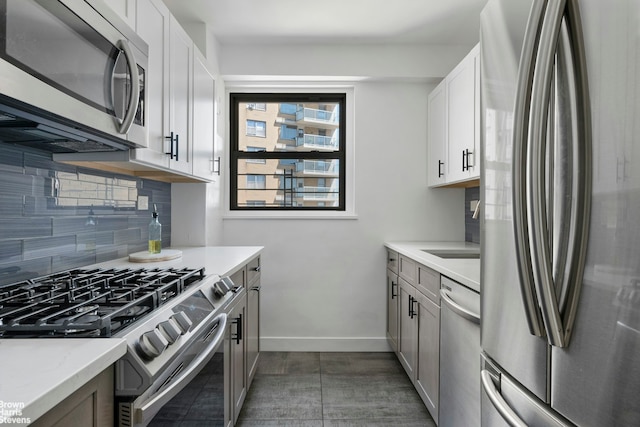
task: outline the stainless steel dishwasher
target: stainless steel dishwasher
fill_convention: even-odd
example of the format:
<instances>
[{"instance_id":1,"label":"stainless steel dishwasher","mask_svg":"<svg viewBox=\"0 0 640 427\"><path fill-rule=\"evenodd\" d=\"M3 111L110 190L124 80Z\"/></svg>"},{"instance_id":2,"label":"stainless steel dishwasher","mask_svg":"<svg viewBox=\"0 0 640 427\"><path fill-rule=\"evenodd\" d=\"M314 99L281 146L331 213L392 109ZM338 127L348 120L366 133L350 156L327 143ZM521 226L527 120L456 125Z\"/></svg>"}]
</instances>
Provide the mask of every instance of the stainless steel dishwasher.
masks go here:
<instances>
[{"instance_id":1,"label":"stainless steel dishwasher","mask_svg":"<svg viewBox=\"0 0 640 427\"><path fill-rule=\"evenodd\" d=\"M481 415L480 410L481 385L480 380L480 297L479 293L456 282L442 275L441 283L440 390L439 427L480 426Z\"/></svg>"}]
</instances>

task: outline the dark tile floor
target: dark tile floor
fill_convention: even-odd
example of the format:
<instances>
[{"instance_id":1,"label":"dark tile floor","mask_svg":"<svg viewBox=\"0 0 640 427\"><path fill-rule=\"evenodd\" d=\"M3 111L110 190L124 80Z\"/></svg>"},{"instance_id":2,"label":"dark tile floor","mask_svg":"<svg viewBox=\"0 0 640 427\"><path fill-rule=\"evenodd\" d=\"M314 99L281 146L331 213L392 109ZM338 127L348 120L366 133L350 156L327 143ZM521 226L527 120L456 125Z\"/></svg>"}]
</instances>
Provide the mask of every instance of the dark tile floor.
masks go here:
<instances>
[{"instance_id":1,"label":"dark tile floor","mask_svg":"<svg viewBox=\"0 0 640 427\"><path fill-rule=\"evenodd\" d=\"M394 353L341 353L267 352L261 352L259 366L236 425L238 427L277 426L290 427L361 427L367 426L422 427L437 427L397 359Z\"/></svg>"}]
</instances>

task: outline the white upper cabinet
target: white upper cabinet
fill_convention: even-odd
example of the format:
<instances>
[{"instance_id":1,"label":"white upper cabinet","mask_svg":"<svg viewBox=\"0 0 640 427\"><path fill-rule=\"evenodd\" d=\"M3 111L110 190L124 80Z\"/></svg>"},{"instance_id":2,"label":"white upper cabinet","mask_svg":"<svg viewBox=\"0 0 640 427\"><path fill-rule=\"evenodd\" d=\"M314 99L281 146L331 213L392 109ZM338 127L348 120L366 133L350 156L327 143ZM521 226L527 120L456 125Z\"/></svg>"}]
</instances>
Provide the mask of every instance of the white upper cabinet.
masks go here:
<instances>
[{"instance_id":1,"label":"white upper cabinet","mask_svg":"<svg viewBox=\"0 0 640 427\"><path fill-rule=\"evenodd\" d=\"M136 32L149 44L149 70L146 85L148 92L148 105L149 137L148 148L135 150L135 159L144 161L164 167L169 167L169 156L165 154L165 136L169 126L169 42L171 14L162 1L152 0L137 0L136 5L137 18Z\"/></svg>"},{"instance_id":2,"label":"white upper cabinet","mask_svg":"<svg viewBox=\"0 0 640 427\"><path fill-rule=\"evenodd\" d=\"M460 184L479 179L480 175L480 131L479 66L479 44L445 77L442 83L429 95L429 159L428 170L430 186L435 186L453 184Z\"/></svg>"},{"instance_id":3,"label":"white upper cabinet","mask_svg":"<svg viewBox=\"0 0 640 427\"><path fill-rule=\"evenodd\" d=\"M204 178L213 179L214 169L219 170L220 165L216 163L214 158L215 124L215 80L213 75L209 70L205 57L196 49L194 57L193 70L193 174Z\"/></svg>"},{"instance_id":4,"label":"white upper cabinet","mask_svg":"<svg viewBox=\"0 0 640 427\"><path fill-rule=\"evenodd\" d=\"M109 0L104 2L112 8L131 28L136 28L136 7L135 0Z\"/></svg>"},{"instance_id":5,"label":"white upper cabinet","mask_svg":"<svg viewBox=\"0 0 640 427\"><path fill-rule=\"evenodd\" d=\"M191 125L192 103L192 84L193 42L172 15L161 0L137 0L137 18L136 31L149 45L149 75L147 85L149 92L149 149L136 149L132 156L136 159L188 174L192 174L192 162L190 148L192 133Z\"/></svg>"},{"instance_id":6,"label":"white upper cabinet","mask_svg":"<svg viewBox=\"0 0 640 427\"><path fill-rule=\"evenodd\" d=\"M192 90L193 78L193 65L194 45L191 39L178 23L171 15L170 26L170 37L169 60L170 65L169 76L169 126L165 128L165 137L168 147L171 168L190 174L192 173L192 155L191 148L193 136L191 123L193 100Z\"/></svg>"},{"instance_id":7,"label":"white upper cabinet","mask_svg":"<svg viewBox=\"0 0 640 427\"><path fill-rule=\"evenodd\" d=\"M148 68L145 85L148 95L148 112L148 148L138 148L123 152L105 153L69 153L54 155L56 160L99 169L113 170L164 181L177 182L205 182L213 180L213 168L214 134L215 81L212 74L207 69L205 56L199 53L192 40L161 0L119 0L110 5L119 14L126 13L134 22L135 31L148 45Z\"/></svg>"},{"instance_id":8,"label":"white upper cabinet","mask_svg":"<svg viewBox=\"0 0 640 427\"><path fill-rule=\"evenodd\" d=\"M446 99L446 82L444 79L430 94L428 100L428 182L429 186L434 186L446 184L447 150L446 152L447 142Z\"/></svg>"}]
</instances>

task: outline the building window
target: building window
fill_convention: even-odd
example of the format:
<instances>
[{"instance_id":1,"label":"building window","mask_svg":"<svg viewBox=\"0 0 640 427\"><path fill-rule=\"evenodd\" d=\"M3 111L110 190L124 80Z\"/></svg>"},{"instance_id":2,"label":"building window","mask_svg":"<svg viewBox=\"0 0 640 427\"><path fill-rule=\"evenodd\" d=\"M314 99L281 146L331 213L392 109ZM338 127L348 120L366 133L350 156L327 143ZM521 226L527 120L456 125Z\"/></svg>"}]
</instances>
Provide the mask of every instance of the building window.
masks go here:
<instances>
[{"instance_id":1,"label":"building window","mask_svg":"<svg viewBox=\"0 0 640 427\"><path fill-rule=\"evenodd\" d=\"M298 135L298 128L295 126L285 125L281 125L280 136L281 139L290 140L295 140Z\"/></svg>"},{"instance_id":2,"label":"building window","mask_svg":"<svg viewBox=\"0 0 640 427\"><path fill-rule=\"evenodd\" d=\"M248 174L246 176L246 189L251 189L251 190L255 189L264 190L266 187L266 175Z\"/></svg>"},{"instance_id":3,"label":"building window","mask_svg":"<svg viewBox=\"0 0 640 427\"><path fill-rule=\"evenodd\" d=\"M250 110L265 111L266 111L266 104L264 103L247 103L247 104L246 108Z\"/></svg>"},{"instance_id":4,"label":"building window","mask_svg":"<svg viewBox=\"0 0 640 427\"><path fill-rule=\"evenodd\" d=\"M297 106L296 104L286 103L279 103L279 111L281 114L294 115L295 115L297 110Z\"/></svg>"},{"instance_id":5,"label":"building window","mask_svg":"<svg viewBox=\"0 0 640 427\"><path fill-rule=\"evenodd\" d=\"M250 152L256 152L265 151L265 148L261 147L249 146L247 146L247 151ZM266 164L266 160L264 159L247 159L246 161L247 163L262 164Z\"/></svg>"},{"instance_id":6,"label":"building window","mask_svg":"<svg viewBox=\"0 0 640 427\"><path fill-rule=\"evenodd\" d=\"M266 137L266 122L262 121L252 120L246 119L246 135L249 136Z\"/></svg>"},{"instance_id":7,"label":"building window","mask_svg":"<svg viewBox=\"0 0 640 427\"><path fill-rule=\"evenodd\" d=\"M345 145L346 97L345 93L279 93L230 93L230 174L230 210L306 210L345 211L346 149ZM246 105L265 105L264 111L249 109ZM259 171L252 163L261 163ZM265 138L258 142L252 136ZM259 199L263 204L253 203ZM246 123L246 132L241 128ZM290 116L283 119L282 114Z\"/></svg>"}]
</instances>

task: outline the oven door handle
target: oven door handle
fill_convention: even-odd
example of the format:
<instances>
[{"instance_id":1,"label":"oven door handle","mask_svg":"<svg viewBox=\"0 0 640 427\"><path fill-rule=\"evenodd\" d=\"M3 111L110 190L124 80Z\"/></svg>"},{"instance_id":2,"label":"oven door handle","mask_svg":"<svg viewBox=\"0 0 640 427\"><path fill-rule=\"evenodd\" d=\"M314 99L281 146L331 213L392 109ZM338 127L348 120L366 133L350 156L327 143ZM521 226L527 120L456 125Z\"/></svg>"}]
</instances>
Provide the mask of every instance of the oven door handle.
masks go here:
<instances>
[{"instance_id":1,"label":"oven door handle","mask_svg":"<svg viewBox=\"0 0 640 427\"><path fill-rule=\"evenodd\" d=\"M158 411L187 385L201 370L215 352L215 350L224 338L227 325L227 314L223 313L215 317L213 323L217 323L217 330L216 335L212 341L193 361L188 367L177 376L173 378L172 383L167 387L136 408L136 424L140 423L144 425L148 424Z\"/></svg>"}]
</instances>

